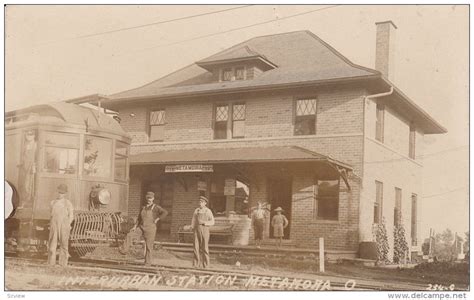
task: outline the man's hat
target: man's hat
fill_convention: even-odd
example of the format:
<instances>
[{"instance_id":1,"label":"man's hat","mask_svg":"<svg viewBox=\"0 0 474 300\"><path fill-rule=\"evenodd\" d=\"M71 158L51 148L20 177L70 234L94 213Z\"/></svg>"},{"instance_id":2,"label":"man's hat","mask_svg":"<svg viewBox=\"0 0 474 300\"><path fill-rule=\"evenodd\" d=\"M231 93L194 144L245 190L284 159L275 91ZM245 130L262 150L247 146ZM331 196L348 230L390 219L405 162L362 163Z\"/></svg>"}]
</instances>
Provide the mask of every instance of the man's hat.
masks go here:
<instances>
[{"instance_id":1,"label":"man's hat","mask_svg":"<svg viewBox=\"0 0 474 300\"><path fill-rule=\"evenodd\" d=\"M66 194L68 192L68 188L66 184L60 184L57 189L59 193L64 194Z\"/></svg>"},{"instance_id":2,"label":"man's hat","mask_svg":"<svg viewBox=\"0 0 474 300\"><path fill-rule=\"evenodd\" d=\"M209 202L208 198L207 198L204 196L200 196L199 199L201 201L203 201L207 203Z\"/></svg>"},{"instance_id":3,"label":"man's hat","mask_svg":"<svg viewBox=\"0 0 474 300\"><path fill-rule=\"evenodd\" d=\"M146 198L150 197L154 198L155 195L154 192L148 191L146 194Z\"/></svg>"},{"instance_id":4,"label":"man's hat","mask_svg":"<svg viewBox=\"0 0 474 300\"><path fill-rule=\"evenodd\" d=\"M276 212L280 211L284 211L281 207L277 207L274 211Z\"/></svg>"}]
</instances>

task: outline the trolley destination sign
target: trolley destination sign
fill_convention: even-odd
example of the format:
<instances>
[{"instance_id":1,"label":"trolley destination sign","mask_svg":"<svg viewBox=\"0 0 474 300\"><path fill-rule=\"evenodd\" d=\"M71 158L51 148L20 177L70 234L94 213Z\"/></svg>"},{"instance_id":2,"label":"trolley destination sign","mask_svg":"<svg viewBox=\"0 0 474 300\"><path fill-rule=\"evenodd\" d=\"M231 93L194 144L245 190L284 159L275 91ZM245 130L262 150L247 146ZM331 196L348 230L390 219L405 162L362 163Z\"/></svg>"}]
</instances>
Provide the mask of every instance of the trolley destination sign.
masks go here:
<instances>
[{"instance_id":1,"label":"trolley destination sign","mask_svg":"<svg viewBox=\"0 0 474 300\"><path fill-rule=\"evenodd\" d=\"M167 165L165 168L165 173L177 173L196 172L213 172L213 165L193 164L187 164L185 165Z\"/></svg>"}]
</instances>

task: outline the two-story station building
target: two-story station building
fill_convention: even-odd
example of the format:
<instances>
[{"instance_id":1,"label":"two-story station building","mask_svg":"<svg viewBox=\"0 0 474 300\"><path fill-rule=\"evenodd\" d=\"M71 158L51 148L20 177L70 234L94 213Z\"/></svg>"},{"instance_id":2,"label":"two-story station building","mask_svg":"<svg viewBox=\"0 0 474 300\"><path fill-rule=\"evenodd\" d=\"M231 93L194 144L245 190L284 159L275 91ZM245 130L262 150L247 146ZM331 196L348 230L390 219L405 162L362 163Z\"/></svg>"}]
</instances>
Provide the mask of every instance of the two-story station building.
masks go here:
<instances>
[{"instance_id":1,"label":"two-story station building","mask_svg":"<svg viewBox=\"0 0 474 300\"><path fill-rule=\"evenodd\" d=\"M250 244L252 233L248 225L249 209L259 201L268 203L271 209L281 206L290 223L285 232L286 241L300 247L317 247L318 237L324 237L327 249L344 251L356 255L360 243L374 241L372 227L384 218L392 251L394 223L404 223L411 250L420 250L418 227L421 211L423 135L446 133L444 128L388 80L392 64L394 23L389 21L377 23L376 70L356 65L310 31L301 31L256 37L196 62L148 84L103 98L100 106L120 113L121 126L132 136L129 199L129 215L137 214L145 191L152 190L157 193L161 205L171 212L170 217L161 226L161 233L176 239L179 227L189 224L200 194L210 197L210 207L218 219L237 223L234 244ZM267 223L266 236L272 238L272 229Z\"/></svg>"}]
</instances>

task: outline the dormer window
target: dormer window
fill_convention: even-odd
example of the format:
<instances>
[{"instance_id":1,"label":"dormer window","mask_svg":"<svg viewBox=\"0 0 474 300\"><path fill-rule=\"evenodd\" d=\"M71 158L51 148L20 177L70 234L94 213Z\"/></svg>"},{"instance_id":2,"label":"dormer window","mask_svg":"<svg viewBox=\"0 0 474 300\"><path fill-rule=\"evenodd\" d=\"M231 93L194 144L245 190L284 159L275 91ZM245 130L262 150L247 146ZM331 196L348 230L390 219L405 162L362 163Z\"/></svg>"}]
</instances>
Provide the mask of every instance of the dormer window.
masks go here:
<instances>
[{"instance_id":1,"label":"dormer window","mask_svg":"<svg viewBox=\"0 0 474 300\"><path fill-rule=\"evenodd\" d=\"M244 80L246 79L245 72L245 67L236 67L234 68L226 68L222 69L221 76L221 81L229 81L240 80Z\"/></svg>"},{"instance_id":2,"label":"dormer window","mask_svg":"<svg viewBox=\"0 0 474 300\"><path fill-rule=\"evenodd\" d=\"M213 80L222 82L240 80L250 80L264 72L277 68L277 65L272 62L263 55L251 49L247 45L230 51L225 51L212 56L200 61L196 62L197 65L212 73Z\"/></svg>"},{"instance_id":3,"label":"dormer window","mask_svg":"<svg viewBox=\"0 0 474 300\"><path fill-rule=\"evenodd\" d=\"M245 68L243 67L239 67L235 69L235 76L236 80L244 80L245 78Z\"/></svg>"},{"instance_id":4,"label":"dormer window","mask_svg":"<svg viewBox=\"0 0 474 300\"><path fill-rule=\"evenodd\" d=\"M222 81L231 81L233 76L233 72L232 69L224 69L222 73Z\"/></svg>"}]
</instances>

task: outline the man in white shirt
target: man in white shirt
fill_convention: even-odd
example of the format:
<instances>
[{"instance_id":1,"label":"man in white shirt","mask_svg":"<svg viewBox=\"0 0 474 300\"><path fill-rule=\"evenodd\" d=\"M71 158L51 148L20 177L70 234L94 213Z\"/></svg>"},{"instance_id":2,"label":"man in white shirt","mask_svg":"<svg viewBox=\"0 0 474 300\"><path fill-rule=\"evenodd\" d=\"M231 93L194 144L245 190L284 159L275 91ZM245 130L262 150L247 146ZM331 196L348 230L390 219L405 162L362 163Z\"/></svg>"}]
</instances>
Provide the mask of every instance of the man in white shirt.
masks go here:
<instances>
[{"instance_id":1,"label":"man in white shirt","mask_svg":"<svg viewBox=\"0 0 474 300\"><path fill-rule=\"evenodd\" d=\"M200 267L201 263L202 263L203 268L207 268L210 264L209 249L209 227L214 225L214 218L211 210L206 207L208 200L205 196L200 196L199 203L200 207L195 210L193 216L191 225L194 232L194 256L193 267Z\"/></svg>"}]
</instances>

